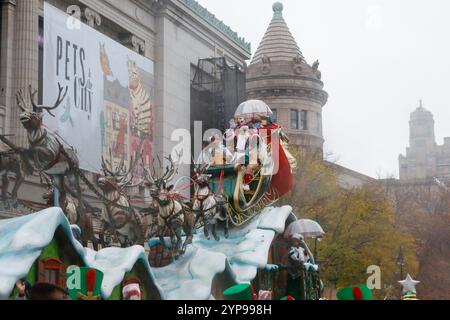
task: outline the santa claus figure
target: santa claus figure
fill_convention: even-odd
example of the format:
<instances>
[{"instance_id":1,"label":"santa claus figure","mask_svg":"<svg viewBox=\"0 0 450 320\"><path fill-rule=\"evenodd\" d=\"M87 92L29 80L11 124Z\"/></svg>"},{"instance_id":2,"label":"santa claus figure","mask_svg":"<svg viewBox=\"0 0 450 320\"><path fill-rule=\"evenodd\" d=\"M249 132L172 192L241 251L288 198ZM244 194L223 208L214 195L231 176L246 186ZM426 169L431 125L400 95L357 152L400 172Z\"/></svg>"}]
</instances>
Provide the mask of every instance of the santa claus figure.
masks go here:
<instances>
[{"instance_id":1,"label":"santa claus figure","mask_svg":"<svg viewBox=\"0 0 450 320\"><path fill-rule=\"evenodd\" d=\"M141 300L141 292L139 284L135 283L130 283L132 284L125 285L123 288L122 292L123 296L123 300Z\"/></svg>"}]
</instances>

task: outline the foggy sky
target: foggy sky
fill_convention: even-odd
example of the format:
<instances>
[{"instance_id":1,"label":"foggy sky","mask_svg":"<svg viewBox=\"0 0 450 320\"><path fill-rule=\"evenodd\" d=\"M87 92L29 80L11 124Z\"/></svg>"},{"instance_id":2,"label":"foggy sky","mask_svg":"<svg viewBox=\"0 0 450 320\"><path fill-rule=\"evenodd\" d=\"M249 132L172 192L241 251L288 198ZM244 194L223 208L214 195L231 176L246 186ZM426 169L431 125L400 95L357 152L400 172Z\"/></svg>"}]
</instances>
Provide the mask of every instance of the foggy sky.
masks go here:
<instances>
[{"instance_id":1,"label":"foggy sky","mask_svg":"<svg viewBox=\"0 0 450 320\"><path fill-rule=\"evenodd\" d=\"M309 64L319 58L325 87L330 97L323 111L323 122L325 141L325 152L332 153L331 159L349 168L374 177L398 176L398 154L404 153L409 141L409 115L419 104L419 99L423 99L425 108L433 112L436 123L435 127L437 143L442 145L443 137L450 136L450 113L448 92L450 88L450 1L446 0L284 0L284 17ZM271 20L273 0L198 0L209 10L252 44L252 53L256 50Z\"/></svg>"}]
</instances>

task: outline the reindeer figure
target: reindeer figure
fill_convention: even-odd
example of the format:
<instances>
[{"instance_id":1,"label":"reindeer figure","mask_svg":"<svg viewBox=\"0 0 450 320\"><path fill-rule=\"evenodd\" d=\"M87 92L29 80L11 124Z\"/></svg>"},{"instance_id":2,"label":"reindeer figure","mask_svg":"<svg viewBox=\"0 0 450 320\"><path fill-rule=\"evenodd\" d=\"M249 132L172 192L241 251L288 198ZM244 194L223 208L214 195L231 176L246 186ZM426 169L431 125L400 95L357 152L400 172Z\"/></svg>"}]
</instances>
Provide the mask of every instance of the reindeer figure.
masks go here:
<instances>
[{"instance_id":1,"label":"reindeer figure","mask_svg":"<svg viewBox=\"0 0 450 320\"><path fill-rule=\"evenodd\" d=\"M32 174L33 170L29 162L25 157L25 155L21 155L15 154L15 150L0 153L0 168L1 186L2 190L1 199L3 205L5 209L16 208L18 207L17 197L19 188L24 181L26 175ZM15 182L12 190L10 194L10 198L8 197L9 181L8 175L11 171L15 176Z\"/></svg>"},{"instance_id":2,"label":"reindeer figure","mask_svg":"<svg viewBox=\"0 0 450 320\"><path fill-rule=\"evenodd\" d=\"M92 214L88 212L95 212L94 208L88 208L87 206L88 210L82 214L79 211L78 206L75 199L68 195L64 207L62 208L68 220L71 225L77 225L81 230L80 241L84 247L88 247L88 242L91 241L95 250L99 250L98 246L99 242L95 235L93 223L93 218ZM54 189L51 184L48 184L47 190L42 196L42 198L45 202L48 207L52 207L54 199Z\"/></svg>"},{"instance_id":3,"label":"reindeer figure","mask_svg":"<svg viewBox=\"0 0 450 320\"><path fill-rule=\"evenodd\" d=\"M79 204L82 210L83 203L81 190L78 176L76 172L79 163L77 155L73 149L65 149L61 144L56 137L48 133L46 129L42 126L43 120L43 112L46 111L49 115L54 117L52 111L59 107L64 100L66 96L68 88L64 88L58 83L59 90L57 99L53 107L36 105L35 98L37 91L33 92L30 85L30 102L33 108L32 110L28 109L21 90L16 96L17 103L22 112L20 115L20 121L27 133L29 148L24 150L20 148L16 147L3 136L1 140L10 146L14 150L20 150L19 153L25 153L30 157L40 174L44 173L50 176L54 186L58 188L60 195L59 202L62 209L66 201L66 193L64 179L66 176L70 185L75 188Z\"/></svg>"},{"instance_id":4,"label":"reindeer figure","mask_svg":"<svg viewBox=\"0 0 450 320\"><path fill-rule=\"evenodd\" d=\"M166 230L170 230L171 244L171 249L175 251L175 259L178 259L180 255L184 254L188 245L192 243L195 225L195 216L186 205L184 205L179 195L173 192L174 185L168 185L174 178L178 172L176 166L171 156L166 159L171 163L166 167L163 176L157 176L153 160L152 168L150 169L144 166L144 175L148 186L150 186L150 194L154 202L158 208L157 227L157 233L162 244L165 250L169 249L166 245L164 238ZM182 234L183 230L186 236L186 240L182 243ZM162 165L161 161L158 157L161 169Z\"/></svg>"},{"instance_id":5,"label":"reindeer figure","mask_svg":"<svg viewBox=\"0 0 450 320\"><path fill-rule=\"evenodd\" d=\"M143 216L136 212L130 203L130 200L124 189L129 188L142 184L142 180L132 186L133 175L132 174L135 168L137 160L132 157L129 168L127 170L123 159L117 168L113 170L113 165L109 162L102 159L102 168L105 176L99 178L97 183L104 193L105 198L109 200L109 204L105 202L102 212L102 222L101 241L104 241L103 236L106 230L109 230L112 234L118 240L122 247L125 247L136 244L144 245L146 230L148 226ZM112 204L121 205L119 207Z\"/></svg>"},{"instance_id":6,"label":"reindeer figure","mask_svg":"<svg viewBox=\"0 0 450 320\"><path fill-rule=\"evenodd\" d=\"M210 165L196 165L194 168L194 175L193 179L196 183L196 189L194 197L193 211L197 213L196 225L199 219L203 219L204 225L204 235L209 240L210 238L208 229L211 228L213 237L216 241L220 241L220 237L217 234L217 226L219 222L224 222L224 232L225 238L228 238L229 232L229 218L227 212L227 199L221 194L215 194L211 189L209 185L209 180L212 176L205 173Z\"/></svg>"}]
</instances>

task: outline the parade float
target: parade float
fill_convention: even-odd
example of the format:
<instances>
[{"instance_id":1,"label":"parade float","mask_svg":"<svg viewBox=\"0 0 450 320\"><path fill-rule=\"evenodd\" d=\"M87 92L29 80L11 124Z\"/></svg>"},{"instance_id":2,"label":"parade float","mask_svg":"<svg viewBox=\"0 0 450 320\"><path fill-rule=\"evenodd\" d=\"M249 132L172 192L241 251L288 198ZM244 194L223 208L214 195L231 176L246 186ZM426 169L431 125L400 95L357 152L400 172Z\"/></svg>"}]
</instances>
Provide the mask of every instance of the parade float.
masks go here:
<instances>
[{"instance_id":1,"label":"parade float","mask_svg":"<svg viewBox=\"0 0 450 320\"><path fill-rule=\"evenodd\" d=\"M3 156L15 156L28 173L38 175L49 190L42 196L46 203L29 215L0 221L0 299L24 297L25 283L33 287L40 284L50 284L67 291L69 297L80 300L121 299L155 300L160 299L216 299L269 300L286 298L312 300L320 299L323 288L319 268L304 238L323 236L323 230L315 225L311 227L296 218L290 206L276 207L277 201L293 187L292 173L295 163L287 148L288 139L274 121L270 108L262 101L251 100L240 105L224 136L213 135L193 166L192 177L179 177L178 172L179 159L172 155L162 159L157 155L151 163L145 163L140 156L141 143L129 160L114 161L113 157L102 159L102 174L94 179L79 167L76 152L42 125L45 110L50 115L64 101L67 91L60 84L58 98L52 107L34 104L34 92L30 90L31 102L26 103L22 93L18 93L18 106L22 111L20 121L28 133L29 146L25 148L17 147L5 135L0 138L10 149ZM145 188L150 196L138 202L127 191L136 187ZM104 204L100 212L82 196L86 189ZM190 197L176 189L183 178L191 189ZM98 221L98 231L94 231L92 220ZM86 247L89 242L95 250ZM146 133L140 132L141 140Z\"/></svg>"},{"instance_id":2,"label":"parade float","mask_svg":"<svg viewBox=\"0 0 450 320\"><path fill-rule=\"evenodd\" d=\"M417 296L416 285L420 283L420 281L415 280L408 274L406 278L406 279L399 281L400 284L402 288L402 295L401 300L407 301L410 300L419 300Z\"/></svg>"}]
</instances>

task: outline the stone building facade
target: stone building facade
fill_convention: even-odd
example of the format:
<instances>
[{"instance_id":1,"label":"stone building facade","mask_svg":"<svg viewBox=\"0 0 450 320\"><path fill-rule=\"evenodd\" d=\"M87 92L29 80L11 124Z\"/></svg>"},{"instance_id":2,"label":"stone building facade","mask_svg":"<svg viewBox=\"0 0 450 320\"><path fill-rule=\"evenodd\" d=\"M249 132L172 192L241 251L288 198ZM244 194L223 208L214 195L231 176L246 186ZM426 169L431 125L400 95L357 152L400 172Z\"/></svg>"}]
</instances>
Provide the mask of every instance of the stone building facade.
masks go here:
<instances>
[{"instance_id":1,"label":"stone building facade","mask_svg":"<svg viewBox=\"0 0 450 320\"><path fill-rule=\"evenodd\" d=\"M265 101L273 110L276 115L278 123L282 126L291 139L291 144L323 155L322 109L328 100L328 95L323 89L324 85L321 79L318 61L311 65L306 62L282 15L283 7L282 3L276 2L273 6L274 16L247 70L247 93L249 99L259 99Z\"/></svg>"},{"instance_id":2,"label":"stone building facade","mask_svg":"<svg viewBox=\"0 0 450 320\"><path fill-rule=\"evenodd\" d=\"M325 164L331 168L334 172L336 174L337 182L340 187L344 189L350 190L356 188L360 188L364 186L369 183L373 183L377 181L377 180L373 178L353 170L332 162L325 161Z\"/></svg>"},{"instance_id":3,"label":"stone building facade","mask_svg":"<svg viewBox=\"0 0 450 320\"><path fill-rule=\"evenodd\" d=\"M424 108L421 102L419 107L415 111L411 113L410 122L410 145L406 150L406 154L399 156L400 181L422 181L436 178L440 180L450 180L450 138L444 138L444 144L439 146L436 142L435 133L435 124L433 114Z\"/></svg>"},{"instance_id":4,"label":"stone building facade","mask_svg":"<svg viewBox=\"0 0 450 320\"><path fill-rule=\"evenodd\" d=\"M174 129L190 129L191 82L192 72L200 59L215 57L219 55L225 58L230 64L244 68L245 62L251 58L250 45L211 13L193 0L47 0L51 4L66 13L70 5L80 9L81 20L105 35L153 61L155 68L155 113L156 117L155 140L155 154L167 155L178 142L170 140ZM0 95L0 133L9 134L16 144L26 144L25 133L19 124L15 96L18 90L25 89L30 85L34 88L42 88L42 45L40 41L42 36L44 0L1 0ZM19 198L39 202L42 191L36 177L29 177L25 186L21 188ZM180 168L180 175L189 175L190 167Z\"/></svg>"}]
</instances>

